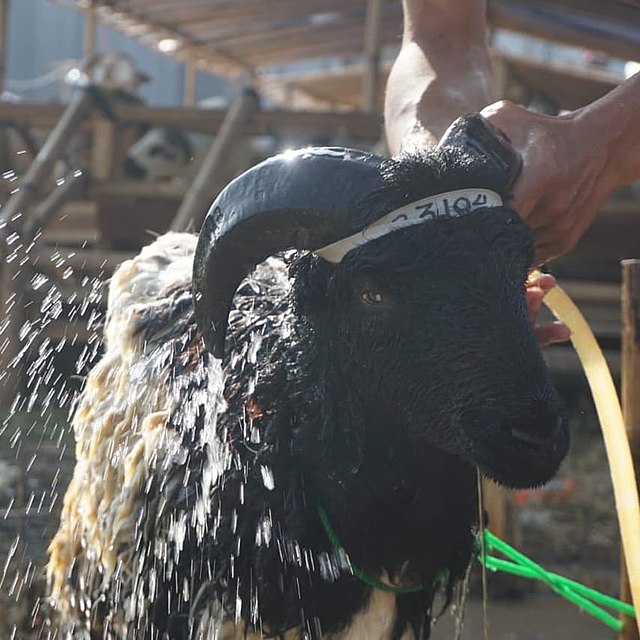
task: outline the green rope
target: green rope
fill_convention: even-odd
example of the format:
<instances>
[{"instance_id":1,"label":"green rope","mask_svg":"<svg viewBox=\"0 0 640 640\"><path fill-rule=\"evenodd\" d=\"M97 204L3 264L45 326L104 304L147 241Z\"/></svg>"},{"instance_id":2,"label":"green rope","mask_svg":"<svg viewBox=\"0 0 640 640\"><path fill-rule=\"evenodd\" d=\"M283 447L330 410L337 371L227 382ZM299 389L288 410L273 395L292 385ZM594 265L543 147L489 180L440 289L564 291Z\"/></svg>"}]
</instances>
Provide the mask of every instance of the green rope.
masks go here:
<instances>
[{"instance_id":1,"label":"green rope","mask_svg":"<svg viewBox=\"0 0 640 640\"><path fill-rule=\"evenodd\" d=\"M517 550L498 538L488 530L484 528L484 548L479 544L478 560L489 570L493 572L499 571L529 579L538 580L548 585L555 593L576 605L585 612L617 632L622 630L623 622L598 605L604 606L631 617L635 617L634 606L585 586L561 575L548 571ZM318 506L318 513L325 532L333 548L347 559L352 574L363 583L379 590L398 594L415 593L424 589L424 585L418 584L406 587L398 587L377 580L352 564L337 534L330 524L327 513L322 506ZM504 555L508 560L489 555L492 550ZM442 572L436 580L441 581L447 572Z\"/></svg>"},{"instance_id":2,"label":"green rope","mask_svg":"<svg viewBox=\"0 0 640 640\"><path fill-rule=\"evenodd\" d=\"M370 586L379 590L399 594L404 594L418 592L424 590L424 585L420 584L413 585L406 587L399 587L382 582L368 575L363 571L352 564L349 557L329 521L328 515L322 506L318 506L318 513L325 532L334 549L343 554L347 558L351 572L358 579L362 582Z\"/></svg>"},{"instance_id":3,"label":"green rope","mask_svg":"<svg viewBox=\"0 0 640 640\"><path fill-rule=\"evenodd\" d=\"M571 602L615 631L620 632L623 626L623 622L603 609L599 605L605 606L635 618L635 610L632 606L560 575L548 571L485 529L484 534L485 548L486 552L496 551L510 559L505 560L489 555L479 554L479 560L488 570L504 572L530 579L538 580L545 583L557 594Z\"/></svg>"}]
</instances>

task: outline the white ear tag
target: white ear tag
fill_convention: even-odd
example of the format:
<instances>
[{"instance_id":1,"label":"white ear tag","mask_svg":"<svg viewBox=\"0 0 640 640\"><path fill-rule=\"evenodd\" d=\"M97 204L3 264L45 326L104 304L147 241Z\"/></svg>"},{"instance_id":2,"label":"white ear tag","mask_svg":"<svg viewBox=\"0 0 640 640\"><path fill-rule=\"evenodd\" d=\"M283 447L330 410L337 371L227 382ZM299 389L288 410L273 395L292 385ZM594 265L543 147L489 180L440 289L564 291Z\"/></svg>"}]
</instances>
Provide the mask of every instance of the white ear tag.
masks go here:
<instances>
[{"instance_id":1,"label":"white ear tag","mask_svg":"<svg viewBox=\"0 0 640 640\"><path fill-rule=\"evenodd\" d=\"M364 229L360 232L314 251L319 256L332 263L339 263L350 250L397 230L439 218L451 218L464 216L480 208L501 206L503 202L500 195L490 190L482 189L462 189L454 191L431 196L418 200L387 214Z\"/></svg>"}]
</instances>

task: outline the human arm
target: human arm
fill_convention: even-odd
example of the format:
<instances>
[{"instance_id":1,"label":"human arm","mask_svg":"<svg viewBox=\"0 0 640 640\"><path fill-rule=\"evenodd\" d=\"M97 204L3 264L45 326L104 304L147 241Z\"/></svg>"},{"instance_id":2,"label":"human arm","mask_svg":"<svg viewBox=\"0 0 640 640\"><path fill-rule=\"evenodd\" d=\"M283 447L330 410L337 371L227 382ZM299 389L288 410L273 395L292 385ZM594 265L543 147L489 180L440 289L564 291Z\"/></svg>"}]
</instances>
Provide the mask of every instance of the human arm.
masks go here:
<instances>
[{"instance_id":1,"label":"human arm","mask_svg":"<svg viewBox=\"0 0 640 640\"><path fill-rule=\"evenodd\" d=\"M505 101L483 108L491 102L490 65L486 41L485 0L404 0L404 26L402 47L389 76L385 108L385 124L390 150L395 155L403 146L433 146L454 119L467 112L480 111L509 138L523 158L523 169L514 187L513 206L534 231L537 265L571 250L591 224L600 207L612 191L640 176L640 129L635 120L640 99L640 73L593 104L561 117L551 117L533 113Z\"/></svg>"},{"instance_id":2,"label":"human arm","mask_svg":"<svg viewBox=\"0 0 640 640\"><path fill-rule=\"evenodd\" d=\"M455 118L463 114L479 111L491 102L491 84L490 63L486 39L486 0L403 0L404 17L402 46L388 78L385 106L385 125L388 143L392 154L397 154L403 145L433 146Z\"/></svg>"},{"instance_id":3,"label":"human arm","mask_svg":"<svg viewBox=\"0 0 640 640\"><path fill-rule=\"evenodd\" d=\"M614 190L640 177L640 128L637 124L637 114L640 103L640 73L595 102L564 116L552 117L533 113L507 102L495 103L481 112L509 138L523 158L523 171L514 188L513 206L534 230L537 262L541 263L571 250L591 224L602 205Z\"/></svg>"}]
</instances>

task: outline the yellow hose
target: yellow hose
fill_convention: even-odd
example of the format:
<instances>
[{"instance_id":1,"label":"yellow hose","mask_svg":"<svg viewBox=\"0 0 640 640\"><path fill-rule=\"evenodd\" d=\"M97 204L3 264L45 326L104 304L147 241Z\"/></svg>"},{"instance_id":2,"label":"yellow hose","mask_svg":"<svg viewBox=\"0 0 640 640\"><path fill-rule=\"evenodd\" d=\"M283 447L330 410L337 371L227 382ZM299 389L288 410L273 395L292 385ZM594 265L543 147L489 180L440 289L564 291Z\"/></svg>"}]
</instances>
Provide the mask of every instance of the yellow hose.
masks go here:
<instances>
[{"instance_id":1,"label":"yellow hose","mask_svg":"<svg viewBox=\"0 0 640 640\"><path fill-rule=\"evenodd\" d=\"M545 304L558 319L570 328L572 343L583 366L594 401L602 430L613 484L614 494L631 593L636 613L636 623L640 631L640 506L633 461L618 397L606 360L586 320L571 299L560 287L556 285L544 298Z\"/></svg>"}]
</instances>

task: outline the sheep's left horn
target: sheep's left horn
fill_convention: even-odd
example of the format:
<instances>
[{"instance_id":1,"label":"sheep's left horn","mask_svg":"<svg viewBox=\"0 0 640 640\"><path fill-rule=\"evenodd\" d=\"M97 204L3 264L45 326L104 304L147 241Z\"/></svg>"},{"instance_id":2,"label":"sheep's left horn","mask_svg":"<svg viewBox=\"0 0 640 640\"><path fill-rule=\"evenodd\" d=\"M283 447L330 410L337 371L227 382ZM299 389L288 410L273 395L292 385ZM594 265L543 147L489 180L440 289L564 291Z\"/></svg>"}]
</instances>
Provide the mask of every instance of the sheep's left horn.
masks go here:
<instances>
[{"instance_id":1,"label":"sheep's left horn","mask_svg":"<svg viewBox=\"0 0 640 640\"><path fill-rule=\"evenodd\" d=\"M217 357L222 357L229 310L233 296L242 279L248 275L256 265L275 253L290 248L315 250L359 231L368 223L381 217L398 205L398 197L383 188L381 169L384 159L361 151L338 148L317 148L285 153L265 161L238 177L223 190L213 204L204 221L195 253L193 287L196 316L207 346Z\"/></svg>"}]
</instances>

